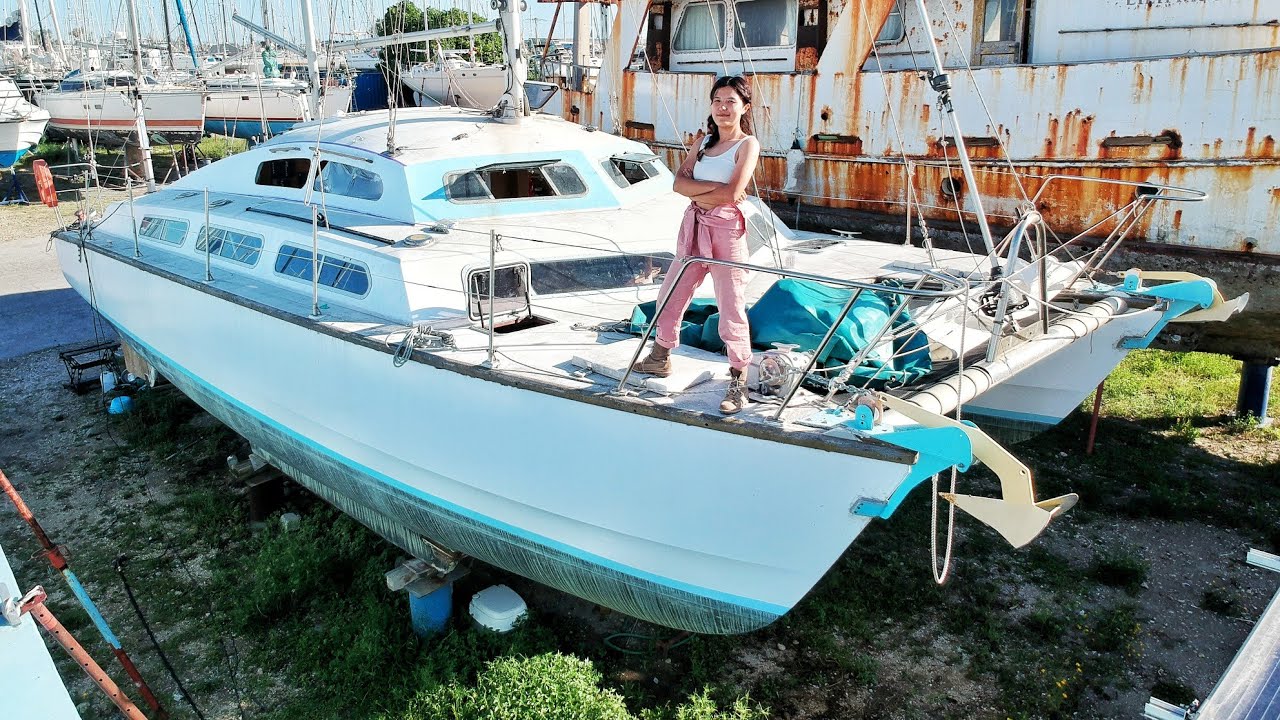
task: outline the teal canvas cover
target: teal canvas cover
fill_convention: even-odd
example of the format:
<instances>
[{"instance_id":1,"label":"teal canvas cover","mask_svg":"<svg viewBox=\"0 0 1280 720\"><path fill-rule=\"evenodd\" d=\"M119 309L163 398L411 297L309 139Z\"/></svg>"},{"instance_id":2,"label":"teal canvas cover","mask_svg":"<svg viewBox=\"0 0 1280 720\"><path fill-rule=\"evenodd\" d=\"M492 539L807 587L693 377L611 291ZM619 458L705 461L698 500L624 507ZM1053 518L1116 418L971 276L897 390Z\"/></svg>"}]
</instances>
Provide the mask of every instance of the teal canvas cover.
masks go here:
<instances>
[{"instance_id":1,"label":"teal canvas cover","mask_svg":"<svg viewBox=\"0 0 1280 720\"><path fill-rule=\"evenodd\" d=\"M748 311L752 343L755 348L771 349L774 343L792 344L804 351L815 351L854 290L827 286L816 282L783 278L775 283ZM928 374L931 368L927 336L917 328L905 310L894 322L892 344L871 353L854 372L852 382L880 387L911 384ZM879 333L903 299L900 295L884 292L863 291L819 359L819 368L837 367L846 364ZM695 300L684 317L680 334L680 344L721 353L725 347L718 334L718 308L709 300ZM654 313L655 302L637 305L630 320L632 333L641 334Z\"/></svg>"}]
</instances>

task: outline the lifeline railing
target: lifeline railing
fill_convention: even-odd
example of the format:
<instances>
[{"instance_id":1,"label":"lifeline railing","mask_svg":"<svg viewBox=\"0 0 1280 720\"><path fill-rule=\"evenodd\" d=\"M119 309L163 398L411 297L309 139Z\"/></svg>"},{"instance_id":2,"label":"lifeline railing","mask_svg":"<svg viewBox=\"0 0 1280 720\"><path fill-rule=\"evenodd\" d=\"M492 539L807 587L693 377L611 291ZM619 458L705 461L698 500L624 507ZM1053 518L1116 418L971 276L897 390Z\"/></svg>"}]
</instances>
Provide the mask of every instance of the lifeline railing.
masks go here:
<instances>
[{"instance_id":1,"label":"lifeline railing","mask_svg":"<svg viewBox=\"0 0 1280 720\"><path fill-rule=\"evenodd\" d=\"M733 261L693 256L678 261L680 266L671 287L677 287L688 268L696 263L720 266L749 271L757 271L788 278L807 280L854 290L816 348L801 375L808 376L825 353L826 348L864 291L882 292L909 297L934 298L947 298L956 297L969 290L968 281L931 269L920 269L922 276L915 287L911 287L837 278L775 267L755 265ZM613 394L624 394L634 365L655 330L658 318L662 315L673 293L669 292L656 303L653 319L647 323L639 344ZM777 422L801 386L796 382L788 391L773 419ZM867 350L877 344L892 324L887 321L875 338L853 361L860 363ZM927 277L943 283L946 289L927 289L920 287Z\"/></svg>"}]
</instances>

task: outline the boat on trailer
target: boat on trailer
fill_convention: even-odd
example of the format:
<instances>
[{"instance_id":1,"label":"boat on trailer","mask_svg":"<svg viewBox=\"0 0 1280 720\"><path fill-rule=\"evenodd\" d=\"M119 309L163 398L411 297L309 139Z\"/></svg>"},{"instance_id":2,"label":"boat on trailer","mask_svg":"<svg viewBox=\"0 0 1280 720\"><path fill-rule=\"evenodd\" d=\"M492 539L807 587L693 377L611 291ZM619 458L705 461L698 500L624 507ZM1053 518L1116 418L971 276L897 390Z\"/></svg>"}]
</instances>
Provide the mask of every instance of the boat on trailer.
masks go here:
<instances>
[{"instance_id":1,"label":"boat on trailer","mask_svg":"<svg viewBox=\"0 0 1280 720\"><path fill-rule=\"evenodd\" d=\"M1075 494L1038 499L1030 470L978 427L946 417L1021 379L1027 389L1002 400L1017 412L1050 404L1063 389L1030 383L1033 373L1078 375L1075 404L1125 355L1173 318L1213 320L1239 309L1203 278L1101 273L1109 249L1084 253L1050 244L1039 215L1030 207L1009 236L975 254L791 230L763 203L746 203L752 311L774 304L778 347L761 352L749 375L756 402L730 419L718 414L728 362L713 350L681 346L671 378L638 377L628 371L652 329L641 306L656 302L663 277L709 259L676 262L671 253L687 199L672 192L673 174L643 144L554 117L521 112L523 60L512 56L513 90L492 114L438 107L362 113L302 126L201 169L156 192L115 204L97 222L53 233L64 275L150 367L252 443L256 454L415 557L457 561L457 552L661 626L707 633L743 633L768 625L794 607L873 520L890 518L920 483L983 462L1000 478L1000 498L948 492L943 497L1021 547L1076 502ZM1132 202L1195 200L1195 192L1156 186ZM520 27L513 2L501 14L506 28Z\"/></svg>"}]
</instances>

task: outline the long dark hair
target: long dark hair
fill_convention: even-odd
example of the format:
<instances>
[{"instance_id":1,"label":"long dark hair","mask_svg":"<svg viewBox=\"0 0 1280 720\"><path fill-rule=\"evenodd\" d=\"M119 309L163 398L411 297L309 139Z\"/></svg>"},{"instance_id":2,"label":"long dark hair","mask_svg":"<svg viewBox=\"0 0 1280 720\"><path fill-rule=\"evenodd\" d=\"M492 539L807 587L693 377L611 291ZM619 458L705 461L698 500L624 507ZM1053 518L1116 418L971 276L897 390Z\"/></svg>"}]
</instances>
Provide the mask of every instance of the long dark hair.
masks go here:
<instances>
[{"instance_id":1,"label":"long dark hair","mask_svg":"<svg viewBox=\"0 0 1280 720\"><path fill-rule=\"evenodd\" d=\"M736 75L734 76L723 76L717 79L710 90L710 99L714 100L716 91L725 87L730 87L736 92L746 107L752 103L752 94L749 81L745 77ZM715 146L719 141L719 130L712 115L709 115L707 120L708 132L707 140L698 151L698 159L702 160L705 149ZM748 134L752 134L752 126L750 118L750 110L741 117L741 129Z\"/></svg>"}]
</instances>

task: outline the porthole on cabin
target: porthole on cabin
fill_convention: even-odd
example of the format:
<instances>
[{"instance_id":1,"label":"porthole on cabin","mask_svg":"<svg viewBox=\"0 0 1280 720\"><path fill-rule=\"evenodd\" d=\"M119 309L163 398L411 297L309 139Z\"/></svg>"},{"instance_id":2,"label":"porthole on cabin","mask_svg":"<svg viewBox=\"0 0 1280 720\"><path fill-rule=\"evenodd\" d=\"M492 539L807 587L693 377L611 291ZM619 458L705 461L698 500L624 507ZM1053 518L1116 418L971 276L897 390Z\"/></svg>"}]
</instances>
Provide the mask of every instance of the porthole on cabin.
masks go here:
<instances>
[{"instance_id":1,"label":"porthole on cabin","mask_svg":"<svg viewBox=\"0 0 1280 720\"><path fill-rule=\"evenodd\" d=\"M207 253L250 266L255 266L259 260L263 244L263 237L239 232L214 226L211 230L203 227L198 236L195 250L199 253L206 253L206 234L210 240Z\"/></svg>"},{"instance_id":2,"label":"porthole on cabin","mask_svg":"<svg viewBox=\"0 0 1280 720\"><path fill-rule=\"evenodd\" d=\"M138 232L141 236L180 246L184 241L189 228L189 223L179 220L149 216L144 216L139 226Z\"/></svg>"},{"instance_id":3,"label":"porthole on cabin","mask_svg":"<svg viewBox=\"0 0 1280 720\"><path fill-rule=\"evenodd\" d=\"M384 190L383 182L378 174L344 163L322 159L320 169L313 188L318 191L366 200L377 200L382 197Z\"/></svg>"},{"instance_id":4,"label":"porthole on cabin","mask_svg":"<svg viewBox=\"0 0 1280 720\"><path fill-rule=\"evenodd\" d=\"M540 160L514 163L497 163L446 175L444 183L447 197L454 202L477 202L546 197L571 197L585 195L588 189L578 173L570 164L557 160Z\"/></svg>"},{"instance_id":5,"label":"porthole on cabin","mask_svg":"<svg viewBox=\"0 0 1280 720\"><path fill-rule=\"evenodd\" d=\"M670 253L629 254L537 262L531 265L533 290L539 295L547 295L660 285L674 260L674 255Z\"/></svg>"},{"instance_id":6,"label":"porthole on cabin","mask_svg":"<svg viewBox=\"0 0 1280 720\"><path fill-rule=\"evenodd\" d=\"M259 164L255 181L257 185L300 189L305 188L310 170L310 158L284 158L266 161Z\"/></svg>"},{"instance_id":7,"label":"porthole on cabin","mask_svg":"<svg viewBox=\"0 0 1280 720\"><path fill-rule=\"evenodd\" d=\"M368 269L361 264L321 253L318 258L319 270L319 284L356 296L365 296L370 288L370 275ZM313 266L311 250L289 245L282 245L274 267L276 273L311 283Z\"/></svg>"},{"instance_id":8,"label":"porthole on cabin","mask_svg":"<svg viewBox=\"0 0 1280 720\"><path fill-rule=\"evenodd\" d=\"M628 153L614 156L602 161L602 165L608 175L618 187L625 188L651 178L658 176L660 172L657 167L659 160L658 156L647 153Z\"/></svg>"},{"instance_id":9,"label":"porthole on cabin","mask_svg":"<svg viewBox=\"0 0 1280 720\"><path fill-rule=\"evenodd\" d=\"M530 296L530 267L526 262L496 267L492 270L494 290L492 301L493 308L490 314L490 268L486 266L470 270L466 276L466 284L468 304L468 317L473 320L479 320L482 327L489 328L491 316L495 333L507 333L548 324L554 321L535 316L532 311Z\"/></svg>"}]
</instances>

